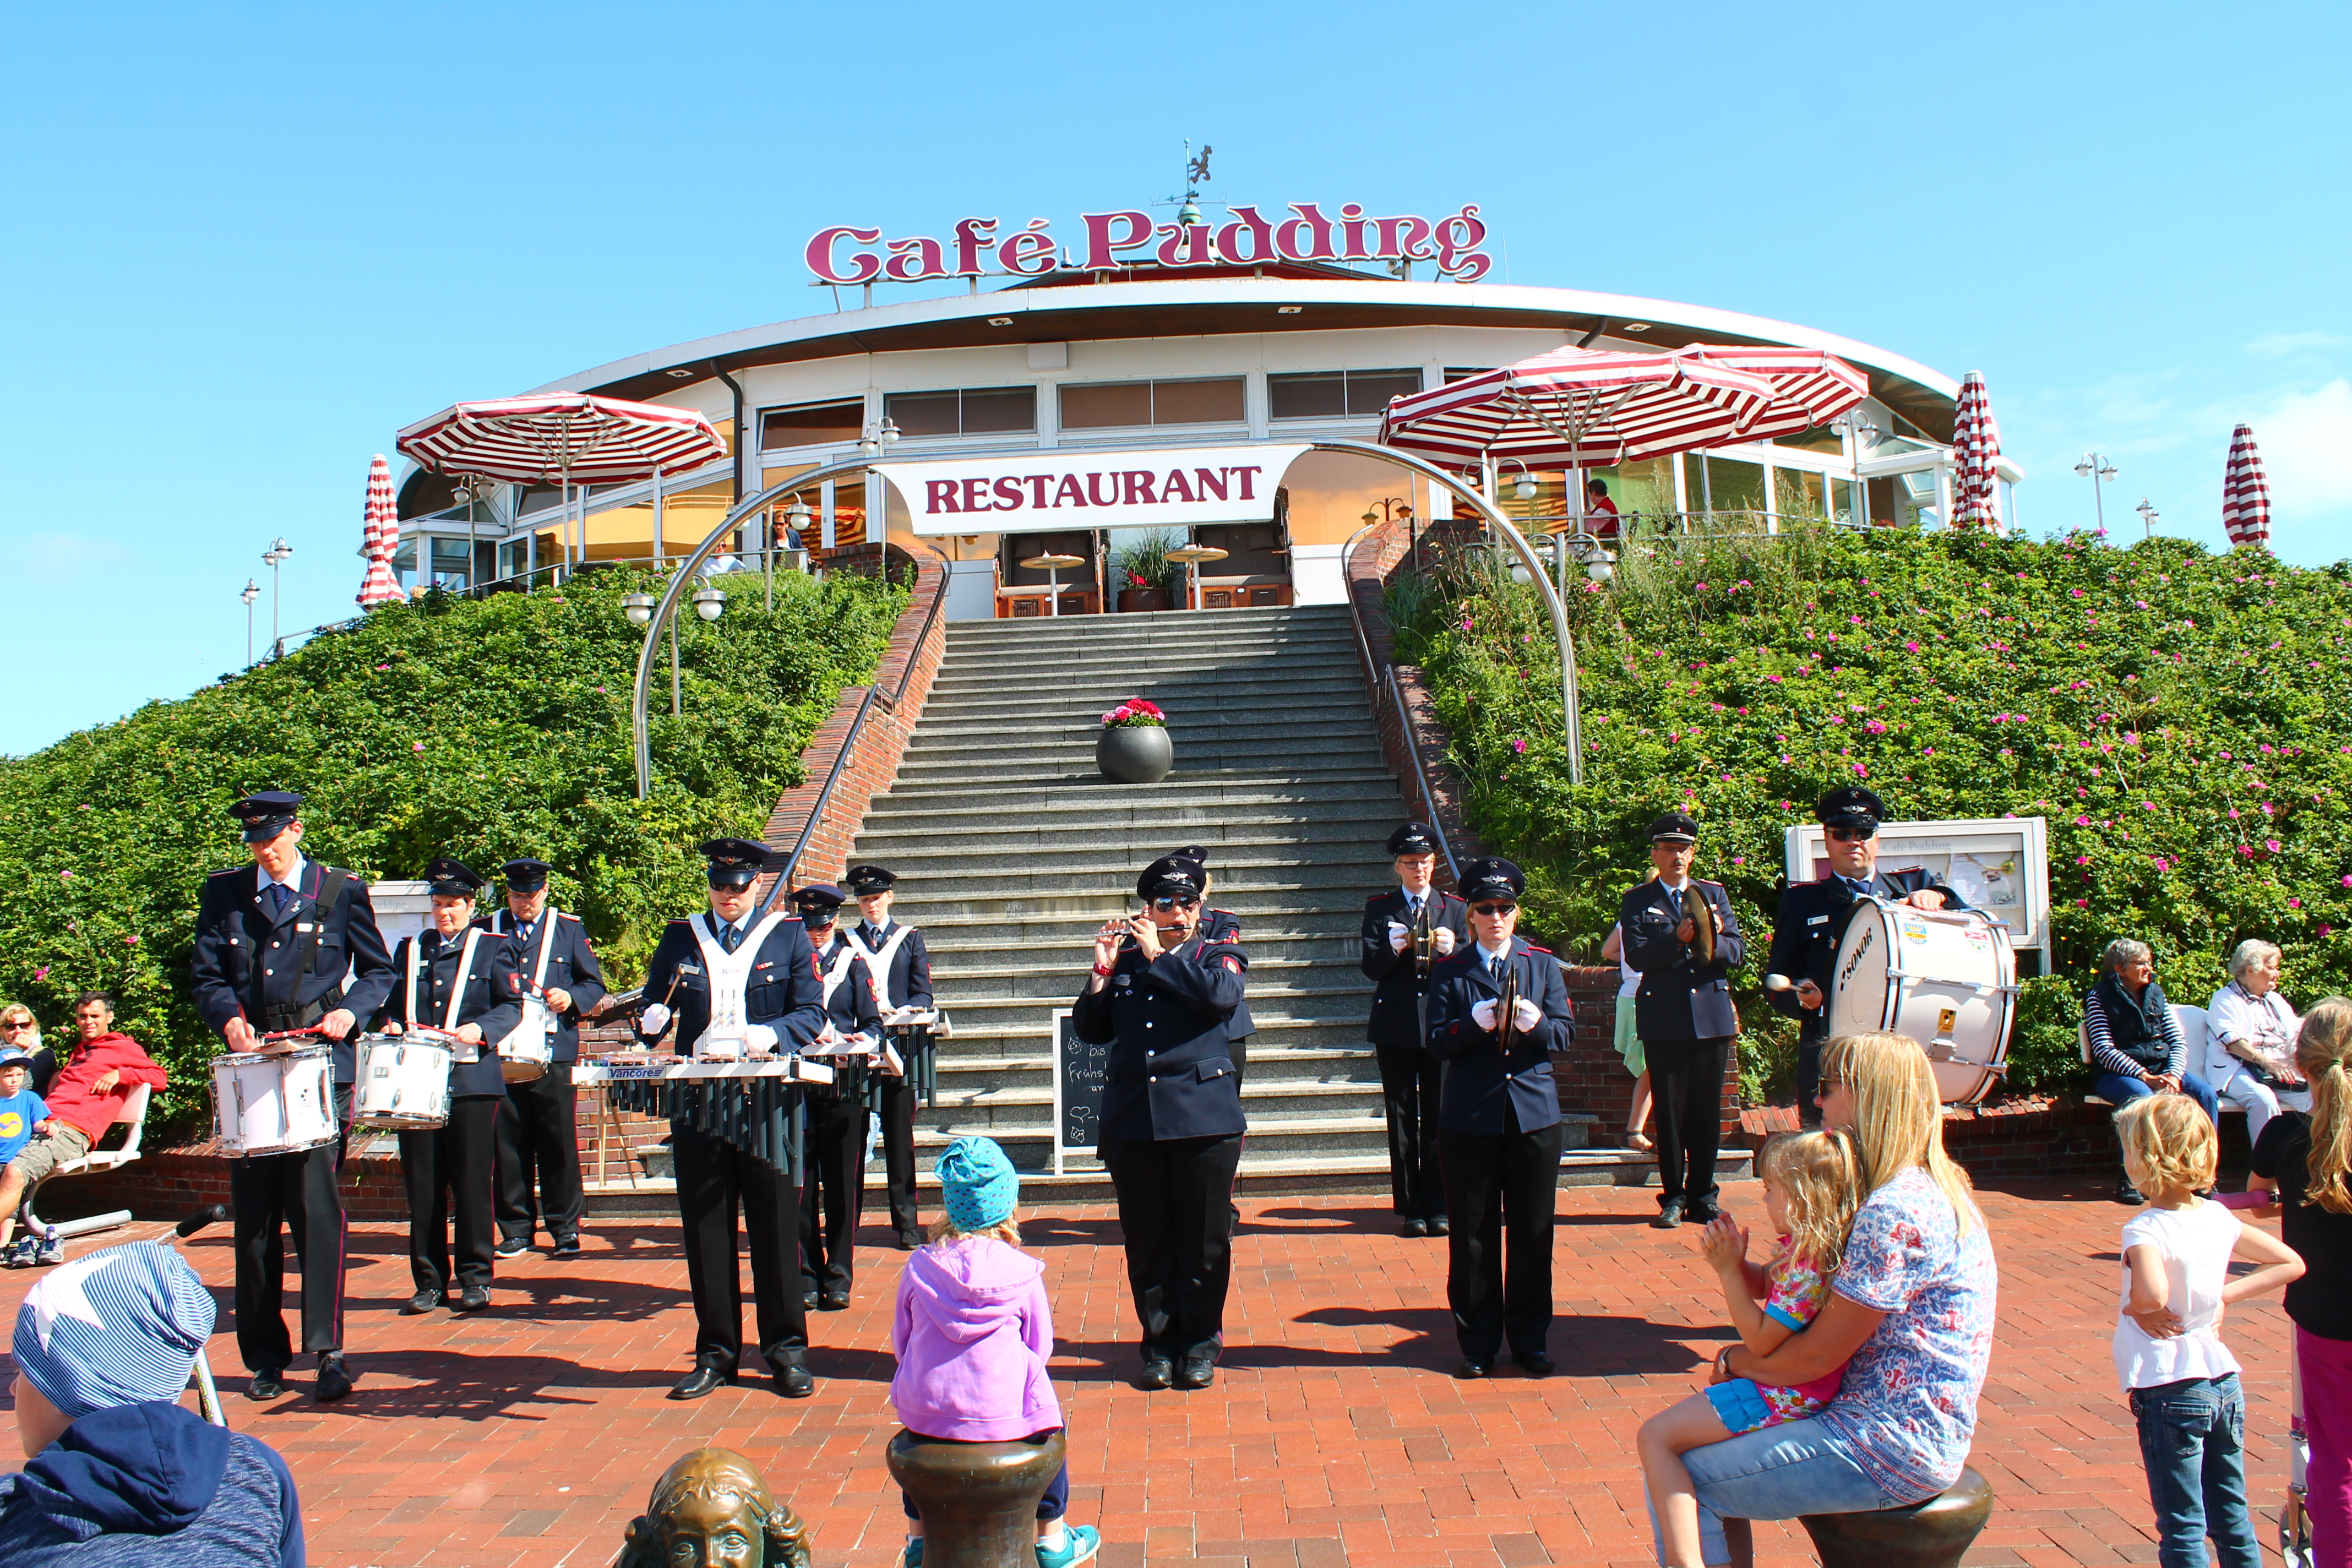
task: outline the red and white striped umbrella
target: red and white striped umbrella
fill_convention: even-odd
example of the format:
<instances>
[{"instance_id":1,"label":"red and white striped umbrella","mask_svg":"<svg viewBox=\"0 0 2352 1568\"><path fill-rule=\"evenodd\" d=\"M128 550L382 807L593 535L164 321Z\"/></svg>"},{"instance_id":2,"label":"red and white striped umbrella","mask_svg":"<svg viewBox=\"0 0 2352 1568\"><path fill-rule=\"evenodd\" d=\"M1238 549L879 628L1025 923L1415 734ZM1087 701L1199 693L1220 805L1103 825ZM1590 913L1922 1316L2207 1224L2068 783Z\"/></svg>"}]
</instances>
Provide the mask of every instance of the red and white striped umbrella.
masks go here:
<instances>
[{"instance_id":1,"label":"red and white striped umbrella","mask_svg":"<svg viewBox=\"0 0 2352 1568\"><path fill-rule=\"evenodd\" d=\"M397 449L428 468L514 482L613 483L683 471L724 456L727 447L707 417L697 411L578 394L554 394L459 404L401 431Z\"/></svg>"},{"instance_id":2,"label":"red and white striped umbrella","mask_svg":"<svg viewBox=\"0 0 2352 1568\"><path fill-rule=\"evenodd\" d=\"M2270 531L2270 496L2266 477L2250 425L2241 424L2235 427L2227 463L2223 490L2222 521L2232 546L2253 545L2267 548Z\"/></svg>"},{"instance_id":3,"label":"red and white striped umbrella","mask_svg":"<svg viewBox=\"0 0 2352 1568\"><path fill-rule=\"evenodd\" d=\"M363 552L367 562L366 576L356 601L365 610L383 604L402 602L406 598L397 583L392 563L398 546L400 531L389 467L385 458L380 454L373 457L369 472L363 522Z\"/></svg>"},{"instance_id":4,"label":"red and white striped umbrella","mask_svg":"<svg viewBox=\"0 0 2352 1568\"><path fill-rule=\"evenodd\" d=\"M1485 459L1517 459L1534 468L1583 469L1743 439L1753 422L1775 404L1775 388L1764 377L1682 353L1640 353L1568 348L1465 378L1443 387L1390 401L1380 440L1458 466Z\"/></svg>"},{"instance_id":5,"label":"red and white striped umbrella","mask_svg":"<svg viewBox=\"0 0 2352 1568\"><path fill-rule=\"evenodd\" d=\"M1770 385L1776 401L1741 429L1738 439L1756 440L1795 435L1825 424L1859 404L1869 393L1864 374L1823 351L1793 347L1741 347L1694 344L1675 352L1679 355L1759 376Z\"/></svg>"},{"instance_id":6,"label":"red and white striped umbrella","mask_svg":"<svg viewBox=\"0 0 2352 1568\"><path fill-rule=\"evenodd\" d=\"M1980 372L1971 371L1965 375L1956 409L1953 446L1957 465L1954 489L1954 527L1984 526L1999 533L2004 526L1997 507L1997 464L2000 455L2000 431L1990 406L1986 384Z\"/></svg>"}]
</instances>

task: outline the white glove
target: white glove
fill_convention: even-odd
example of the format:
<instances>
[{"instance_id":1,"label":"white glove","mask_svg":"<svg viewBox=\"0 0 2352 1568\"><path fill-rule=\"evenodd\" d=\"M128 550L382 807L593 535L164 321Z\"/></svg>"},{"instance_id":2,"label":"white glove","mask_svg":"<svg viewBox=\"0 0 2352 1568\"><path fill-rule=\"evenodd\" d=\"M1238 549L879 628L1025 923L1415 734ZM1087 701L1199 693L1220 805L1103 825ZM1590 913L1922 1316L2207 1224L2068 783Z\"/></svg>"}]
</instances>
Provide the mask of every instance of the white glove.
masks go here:
<instances>
[{"instance_id":1,"label":"white glove","mask_svg":"<svg viewBox=\"0 0 2352 1568\"><path fill-rule=\"evenodd\" d=\"M1515 1002L1512 1016L1515 1028L1522 1032L1532 1029L1542 1021L1544 1016L1541 1009L1528 998L1519 997Z\"/></svg>"},{"instance_id":2,"label":"white glove","mask_svg":"<svg viewBox=\"0 0 2352 1568\"><path fill-rule=\"evenodd\" d=\"M1402 954L1411 943L1411 937L1407 928L1401 923L1392 921L1388 923L1388 937L1392 952Z\"/></svg>"},{"instance_id":3,"label":"white glove","mask_svg":"<svg viewBox=\"0 0 2352 1568\"><path fill-rule=\"evenodd\" d=\"M639 1026L641 1034L649 1038L657 1038L667 1027L674 1015L670 1006L657 1003L646 1006L641 1015Z\"/></svg>"},{"instance_id":4,"label":"white glove","mask_svg":"<svg viewBox=\"0 0 2352 1568\"><path fill-rule=\"evenodd\" d=\"M1454 952L1455 940L1454 931L1450 928L1439 927L1433 931L1433 941L1434 951L1438 956L1449 956Z\"/></svg>"},{"instance_id":5,"label":"white glove","mask_svg":"<svg viewBox=\"0 0 2352 1568\"><path fill-rule=\"evenodd\" d=\"M778 1032L772 1026L763 1024L748 1024L744 1031L748 1047L752 1054L763 1056L773 1054L779 1043Z\"/></svg>"},{"instance_id":6,"label":"white glove","mask_svg":"<svg viewBox=\"0 0 2352 1568\"><path fill-rule=\"evenodd\" d=\"M1496 1028L1498 1005L1496 999L1486 999L1475 1004L1471 1012L1472 1020L1481 1030L1492 1032Z\"/></svg>"}]
</instances>

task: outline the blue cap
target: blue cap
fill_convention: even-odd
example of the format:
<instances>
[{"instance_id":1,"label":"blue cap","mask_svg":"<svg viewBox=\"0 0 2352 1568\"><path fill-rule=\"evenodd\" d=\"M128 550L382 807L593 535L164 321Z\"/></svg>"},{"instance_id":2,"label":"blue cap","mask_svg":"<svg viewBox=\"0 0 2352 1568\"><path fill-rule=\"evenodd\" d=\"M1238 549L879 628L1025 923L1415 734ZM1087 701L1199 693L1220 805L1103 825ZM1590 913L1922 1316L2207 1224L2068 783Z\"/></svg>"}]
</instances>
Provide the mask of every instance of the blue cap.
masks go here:
<instances>
[{"instance_id":1,"label":"blue cap","mask_svg":"<svg viewBox=\"0 0 2352 1568\"><path fill-rule=\"evenodd\" d=\"M176 1398L188 1383L196 1355L213 1331L217 1310L210 1292L178 1254L153 1242L138 1242L92 1252L43 1275L19 1307L12 1349L17 1367L58 1410L75 1420L95 1410Z\"/></svg>"},{"instance_id":2,"label":"blue cap","mask_svg":"<svg viewBox=\"0 0 2352 1568\"><path fill-rule=\"evenodd\" d=\"M277 837L295 822L303 796L297 793L271 790L253 793L232 805L229 813L243 824L243 839L248 844L265 842Z\"/></svg>"},{"instance_id":3,"label":"blue cap","mask_svg":"<svg viewBox=\"0 0 2352 1568\"><path fill-rule=\"evenodd\" d=\"M1003 1149L992 1140L967 1136L952 1142L935 1165L949 1218L955 1228L967 1234L985 1230L1013 1216L1018 1201L1019 1176Z\"/></svg>"},{"instance_id":4,"label":"blue cap","mask_svg":"<svg viewBox=\"0 0 2352 1568\"><path fill-rule=\"evenodd\" d=\"M708 885L714 889L729 888L739 889L751 886L772 853L764 842L736 837L720 837L704 843L701 851L709 862Z\"/></svg>"},{"instance_id":5,"label":"blue cap","mask_svg":"<svg viewBox=\"0 0 2352 1568\"><path fill-rule=\"evenodd\" d=\"M8 1046L0 1048L0 1068L12 1065L29 1065L33 1058L31 1053L19 1047Z\"/></svg>"}]
</instances>

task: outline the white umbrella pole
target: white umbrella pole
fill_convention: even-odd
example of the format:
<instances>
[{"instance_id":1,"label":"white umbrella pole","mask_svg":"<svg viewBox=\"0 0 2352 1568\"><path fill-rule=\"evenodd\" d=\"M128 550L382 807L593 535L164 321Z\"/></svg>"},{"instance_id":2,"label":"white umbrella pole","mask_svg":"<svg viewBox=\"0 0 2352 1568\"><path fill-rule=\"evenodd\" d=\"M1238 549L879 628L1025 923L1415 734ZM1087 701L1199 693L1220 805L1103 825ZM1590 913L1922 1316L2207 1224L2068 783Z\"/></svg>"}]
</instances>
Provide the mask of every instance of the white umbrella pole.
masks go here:
<instances>
[{"instance_id":1,"label":"white umbrella pole","mask_svg":"<svg viewBox=\"0 0 2352 1568\"><path fill-rule=\"evenodd\" d=\"M662 471L657 466L653 472L653 537L656 568L659 571L664 560L664 501Z\"/></svg>"}]
</instances>

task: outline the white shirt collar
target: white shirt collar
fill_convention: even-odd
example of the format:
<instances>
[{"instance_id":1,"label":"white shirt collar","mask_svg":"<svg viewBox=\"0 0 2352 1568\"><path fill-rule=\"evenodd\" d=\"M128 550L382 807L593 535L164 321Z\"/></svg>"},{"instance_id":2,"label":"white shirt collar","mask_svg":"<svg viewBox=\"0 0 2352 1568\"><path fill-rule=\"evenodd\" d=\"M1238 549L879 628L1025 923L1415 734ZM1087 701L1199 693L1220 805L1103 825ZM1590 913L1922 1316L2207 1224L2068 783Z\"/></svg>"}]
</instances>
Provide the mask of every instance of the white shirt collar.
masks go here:
<instances>
[{"instance_id":1,"label":"white shirt collar","mask_svg":"<svg viewBox=\"0 0 2352 1568\"><path fill-rule=\"evenodd\" d=\"M1410 905L1416 901L1426 903L1436 900L1438 890L1433 883L1424 892L1417 893L1400 883L1400 890Z\"/></svg>"},{"instance_id":2,"label":"white shirt collar","mask_svg":"<svg viewBox=\"0 0 2352 1568\"><path fill-rule=\"evenodd\" d=\"M1687 890L1691 879L1686 876L1679 882L1670 881L1662 874L1658 879L1660 885L1675 893L1682 893Z\"/></svg>"},{"instance_id":3,"label":"white shirt collar","mask_svg":"<svg viewBox=\"0 0 2352 1568\"><path fill-rule=\"evenodd\" d=\"M1499 958L1507 957L1514 944L1512 941L1507 941L1501 949L1490 949L1482 942L1476 943L1479 952L1489 963Z\"/></svg>"},{"instance_id":4,"label":"white shirt collar","mask_svg":"<svg viewBox=\"0 0 2352 1568\"><path fill-rule=\"evenodd\" d=\"M266 891L275 881L298 894L308 861L298 852L286 877L281 879L272 878L266 869L257 864L257 892Z\"/></svg>"}]
</instances>

